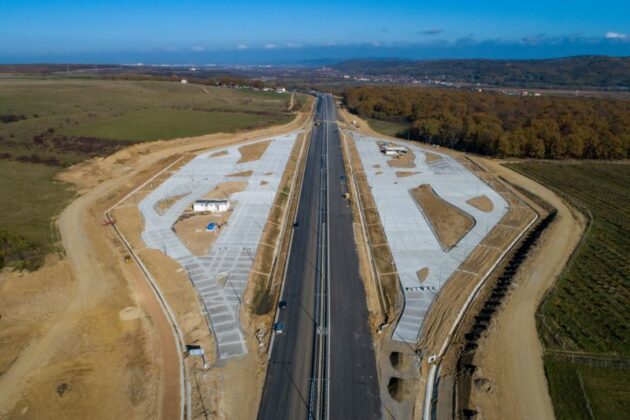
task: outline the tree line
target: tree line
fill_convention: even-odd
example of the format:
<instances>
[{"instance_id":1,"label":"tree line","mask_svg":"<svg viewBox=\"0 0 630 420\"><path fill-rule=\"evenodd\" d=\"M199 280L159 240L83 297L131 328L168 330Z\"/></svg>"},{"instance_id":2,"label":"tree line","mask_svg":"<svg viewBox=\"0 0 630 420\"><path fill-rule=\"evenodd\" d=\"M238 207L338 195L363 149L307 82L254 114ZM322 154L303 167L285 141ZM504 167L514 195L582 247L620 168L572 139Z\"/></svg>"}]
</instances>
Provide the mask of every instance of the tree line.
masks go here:
<instances>
[{"instance_id":1,"label":"tree line","mask_svg":"<svg viewBox=\"0 0 630 420\"><path fill-rule=\"evenodd\" d=\"M402 137L476 153L501 157L525 157L555 159L622 159L630 156L630 101L550 96L534 97L514 97L496 93L463 91L448 89L405 87L365 86L346 89L343 94L344 101L350 111L363 117L392 121L405 121L410 129L397 134Z\"/></svg>"},{"instance_id":2,"label":"tree line","mask_svg":"<svg viewBox=\"0 0 630 420\"><path fill-rule=\"evenodd\" d=\"M626 90L630 88L630 57L584 56L577 57L531 60L509 60L463 59L415 61L409 60L351 60L334 65L333 68L345 73L387 77L406 77L418 79L435 79L455 82L478 83L502 86L533 87L554 87L622 89Z\"/></svg>"}]
</instances>

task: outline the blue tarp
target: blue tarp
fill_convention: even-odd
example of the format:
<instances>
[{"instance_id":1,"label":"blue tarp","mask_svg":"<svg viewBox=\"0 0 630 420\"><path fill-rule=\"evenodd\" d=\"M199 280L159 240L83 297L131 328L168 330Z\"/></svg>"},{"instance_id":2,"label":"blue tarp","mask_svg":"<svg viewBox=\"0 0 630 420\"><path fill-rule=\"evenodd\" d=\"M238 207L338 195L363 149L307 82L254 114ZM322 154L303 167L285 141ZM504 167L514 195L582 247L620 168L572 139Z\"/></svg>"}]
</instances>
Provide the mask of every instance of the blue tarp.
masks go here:
<instances>
[{"instance_id":1,"label":"blue tarp","mask_svg":"<svg viewBox=\"0 0 630 420\"><path fill-rule=\"evenodd\" d=\"M209 223L207 226L207 230L209 231L213 231L217 228L217 224L215 223Z\"/></svg>"}]
</instances>

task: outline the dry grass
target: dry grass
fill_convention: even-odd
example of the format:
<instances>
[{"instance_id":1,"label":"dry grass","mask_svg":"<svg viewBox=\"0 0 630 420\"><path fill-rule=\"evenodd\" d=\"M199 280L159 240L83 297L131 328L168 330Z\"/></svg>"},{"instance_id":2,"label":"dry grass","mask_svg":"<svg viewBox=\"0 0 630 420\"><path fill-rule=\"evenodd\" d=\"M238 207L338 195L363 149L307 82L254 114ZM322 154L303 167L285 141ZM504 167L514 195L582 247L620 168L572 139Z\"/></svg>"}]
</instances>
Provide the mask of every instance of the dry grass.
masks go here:
<instances>
[{"instance_id":1,"label":"dry grass","mask_svg":"<svg viewBox=\"0 0 630 420\"><path fill-rule=\"evenodd\" d=\"M424 267L417 271L417 276L420 283L422 283L425 281L429 274L429 269L428 267Z\"/></svg>"},{"instance_id":2,"label":"dry grass","mask_svg":"<svg viewBox=\"0 0 630 420\"><path fill-rule=\"evenodd\" d=\"M458 311L481 279L496 262L502 253L526 227L534 213L532 209L526 207L515 191L503 183L493 174L480 167L469 162L462 158L458 160L471 171L494 187L508 203L508 212L473 251L445 283L428 311L424 321L419 342L424 350L428 353L434 353L438 351L446 338L449 329L444 325L452 325ZM452 369L450 357L445 365L444 369ZM510 223L511 227L501 226L506 222Z\"/></svg>"},{"instance_id":3,"label":"dry grass","mask_svg":"<svg viewBox=\"0 0 630 420\"><path fill-rule=\"evenodd\" d=\"M400 171L396 171L395 173L398 178L403 178L412 176L421 173L419 172Z\"/></svg>"},{"instance_id":4,"label":"dry grass","mask_svg":"<svg viewBox=\"0 0 630 420\"><path fill-rule=\"evenodd\" d=\"M252 169L247 171L245 171L234 173L225 176L230 177L248 177L252 175L253 173Z\"/></svg>"},{"instance_id":5,"label":"dry grass","mask_svg":"<svg viewBox=\"0 0 630 420\"><path fill-rule=\"evenodd\" d=\"M506 244L510 243L519 235L519 230L512 228L501 226L499 225L494 227L482 241L481 244L488 246L500 248Z\"/></svg>"},{"instance_id":6,"label":"dry grass","mask_svg":"<svg viewBox=\"0 0 630 420\"><path fill-rule=\"evenodd\" d=\"M424 184L411 190L411 194L417 203L421 208L434 233L445 251L451 249L468 233L475 223L474 219L469 215L460 209L438 196L429 184Z\"/></svg>"},{"instance_id":7,"label":"dry grass","mask_svg":"<svg viewBox=\"0 0 630 420\"><path fill-rule=\"evenodd\" d=\"M213 232L207 231L207 225L210 223L216 223L220 226L228 223L229 218L234 210L230 209L228 212L207 214L193 214L188 217L183 217L178 220L173 227L178 237L184 244L194 255L199 256L207 255L212 245L216 240L220 232L220 229Z\"/></svg>"},{"instance_id":8,"label":"dry grass","mask_svg":"<svg viewBox=\"0 0 630 420\"><path fill-rule=\"evenodd\" d=\"M226 150L221 150L223 151L216 152L210 155L209 158L213 158L225 156L229 154L230 153Z\"/></svg>"},{"instance_id":9,"label":"dry grass","mask_svg":"<svg viewBox=\"0 0 630 420\"><path fill-rule=\"evenodd\" d=\"M292 219L291 215L297 210L297 199L290 203L288 199L297 173L300 177L304 159L300 160L300 152L305 141L305 134L301 134L297 138L292 150L286 167L279 185L276 197L263 232L245 294L249 312L255 316L263 317L257 320L262 324L267 324L272 321L269 317L280 288L278 286L282 283L283 270L276 267L284 267L284 262L288 255L289 247L290 229L286 228ZM283 224L285 227L284 234L281 238Z\"/></svg>"},{"instance_id":10,"label":"dry grass","mask_svg":"<svg viewBox=\"0 0 630 420\"><path fill-rule=\"evenodd\" d=\"M398 306L398 302L400 294L398 277L392 255L379 217L363 167L361 160L353 140L348 139L346 143L361 203L361 210L364 216L370 250L376 271L381 284L380 285L383 291L383 299L384 309L388 317L392 317Z\"/></svg>"},{"instance_id":11,"label":"dry grass","mask_svg":"<svg viewBox=\"0 0 630 420\"><path fill-rule=\"evenodd\" d=\"M484 212L491 212L494 208L492 201L487 197L485 195L481 195L468 200L466 202L476 208Z\"/></svg>"},{"instance_id":12,"label":"dry grass","mask_svg":"<svg viewBox=\"0 0 630 420\"><path fill-rule=\"evenodd\" d=\"M155 204L154 208L158 214L162 215L173 205L182 198L186 197L190 193L184 193L186 194L182 194L174 196L169 197L165 199L159 201Z\"/></svg>"},{"instance_id":13,"label":"dry grass","mask_svg":"<svg viewBox=\"0 0 630 420\"><path fill-rule=\"evenodd\" d=\"M247 188L248 182L244 181L228 181L217 185L214 189L201 198L209 200L213 199L218 200L230 199L232 194L243 191Z\"/></svg>"},{"instance_id":14,"label":"dry grass","mask_svg":"<svg viewBox=\"0 0 630 420\"><path fill-rule=\"evenodd\" d=\"M527 208L523 207L510 207L508 211L499 222L500 225L511 227L515 229L519 228L522 224L523 220L531 217L531 210Z\"/></svg>"},{"instance_id":15,"label":"dry grass","mask_svg":"<svg viewBox=\"0 0 630 420\"><path fill-rule=\"evenodd\" d=\"M429 164L435 162L441 161L442 160L442 156L429 152L424 152L424 153L426 157L426 163Z\"/></svg>"},{"instance_id":16,"label":"dry grass","mask_svg":"<svg viewBox=\"0 0 630 420\"><path fill-rule=\"evenodd\" d=\"M466 271L477 274L483 274L485 269L493 264L501 254L501 249L478 246L472 250L465 262L460 265L460 269Z\"/></svg>"},{"instance_id":17,"label":"dry grass","mask_svg":"<svg viewBox=\"0 0 630 420\"><path fill-rule=\"evenodd\" d=\"M244 163L259 160L267 149L271 142L270 140L242 146L238 149L242 157L236 163Z\"/></svg>"}]
</instances>

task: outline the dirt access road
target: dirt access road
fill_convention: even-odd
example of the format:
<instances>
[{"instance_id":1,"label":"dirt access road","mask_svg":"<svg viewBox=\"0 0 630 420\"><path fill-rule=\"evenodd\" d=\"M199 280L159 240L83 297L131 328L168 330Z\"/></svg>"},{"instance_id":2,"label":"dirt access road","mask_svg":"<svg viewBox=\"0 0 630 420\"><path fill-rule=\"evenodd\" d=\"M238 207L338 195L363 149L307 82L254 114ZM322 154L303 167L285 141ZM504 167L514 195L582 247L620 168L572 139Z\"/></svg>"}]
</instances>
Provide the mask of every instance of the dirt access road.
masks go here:
<instances>
[{"instance_id":1,"label":"dirt access road","mask_svg":"<svg viewBox=\"0 0 630 420\"><path fill-rule=\"evenodd\" d=\"M110 228L100 227L104 211L130 191L182 154L290 131L303 126L309 113L299 113L294 121L286 125L230 135L221 134L135 145L106 158L89 161L71 168L61 176L62 180L74 184L80 196L63 211L58 223L67 259L50 258L46 265L36 273L3 273L0 283L0 298L5 303L1 309L3 318L13 317L14 342L2 349L10 349L10 359L0 376L0 417L107 418L122 416L137 418L178 418L180 411L179 362L170 325L148 284L135 265L123 263L124 250ZM40 318L37 311L46 307L46 312ZM29 299L37 292L35 301Z\"/></svg>"},{"instance_id":2,"label":"dirt access road","mask_svg":"<svg viewBox=\"0 0 630 420\"><path fill-rule=\"evenodd\" d=\"M498 314L484 339L480 342L475 358L481 375L488 380L489 389L473 389L471 400L484 418L543 419L553 419L554 414L543 365L543 351L536 328L536 311L547 290L552 287L574 250L579 244L586 228L586 221L583 215L569 206L553 192L530 179L502 166L498 161L482 158L474 158L480 163L510 182L535 194L557 209L556 220L541 239L541 243L520 269L516 279L517 286L507 300L503 309Z\"/></svg>"}]
</instances>

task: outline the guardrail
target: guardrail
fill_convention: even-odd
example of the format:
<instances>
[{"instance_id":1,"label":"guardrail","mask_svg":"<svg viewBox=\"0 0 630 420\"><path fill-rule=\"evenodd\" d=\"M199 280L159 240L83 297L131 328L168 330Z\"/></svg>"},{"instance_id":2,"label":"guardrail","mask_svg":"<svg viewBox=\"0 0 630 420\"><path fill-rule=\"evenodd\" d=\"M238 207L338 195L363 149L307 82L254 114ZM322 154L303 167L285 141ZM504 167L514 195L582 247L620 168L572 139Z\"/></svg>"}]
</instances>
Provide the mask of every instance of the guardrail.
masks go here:
<instances>
[{"instance_id":1,"label":"guardrail","mask_svg":"<svg viewBox=\"0 0 630 420\"><path fill-rule=\"evenodd\" d=\"M329 257L329 237L328 208L329 193L328 188L328 122L326 118L322 118L323 139L321 161L320 184L320 194L318 218L318 230L317 234L318 242L318 259L319 273L316 284L315 322L317 327L314 332L315 335L309 404L309 418L318 419L327 419L328 415L329 345ZM324 99L324 116L328 116L326 99Z\"/></svg>"}]
</instances>

